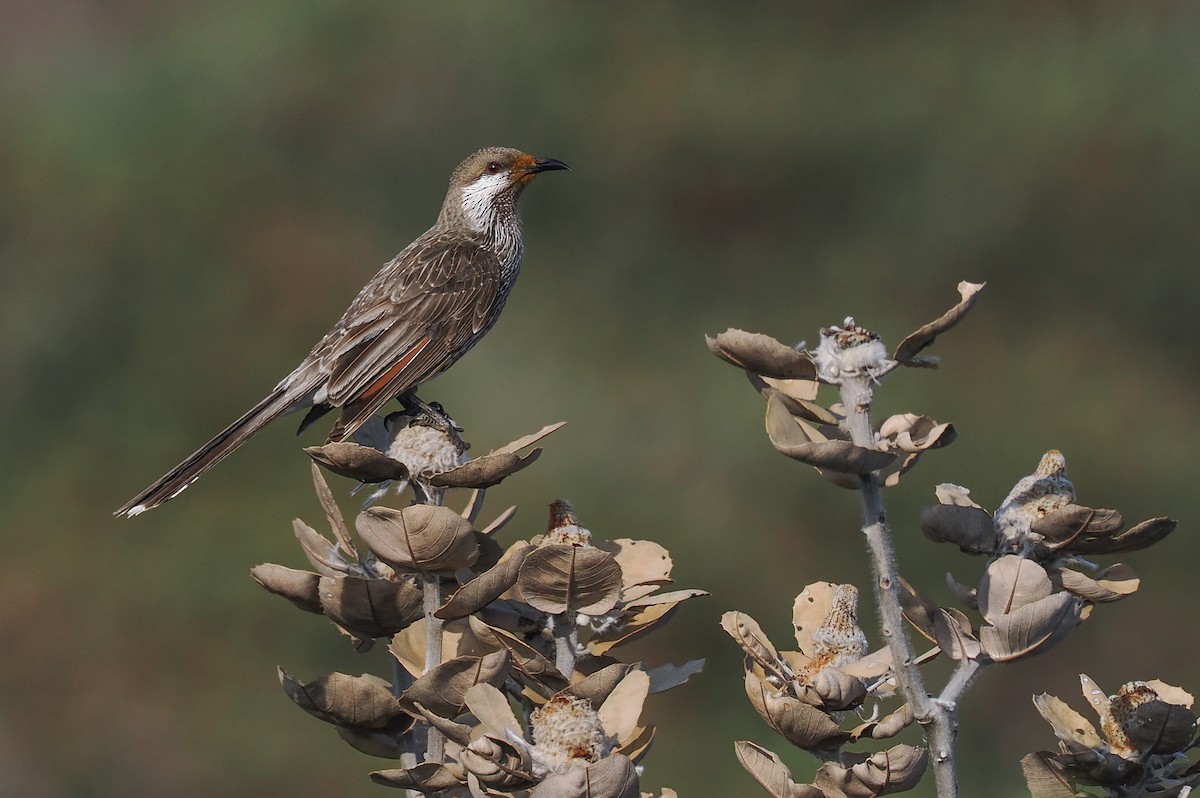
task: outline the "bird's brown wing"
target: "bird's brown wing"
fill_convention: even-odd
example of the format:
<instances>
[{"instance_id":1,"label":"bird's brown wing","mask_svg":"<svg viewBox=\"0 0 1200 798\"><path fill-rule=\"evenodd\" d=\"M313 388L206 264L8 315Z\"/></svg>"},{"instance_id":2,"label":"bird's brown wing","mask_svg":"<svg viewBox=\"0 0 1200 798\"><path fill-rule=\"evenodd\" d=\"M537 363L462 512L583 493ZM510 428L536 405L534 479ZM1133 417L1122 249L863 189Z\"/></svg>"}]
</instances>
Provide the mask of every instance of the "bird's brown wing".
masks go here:
<instances>
[{"instance_id":1,"label":"bird's brown wing","mask_svg":"<svg viewBox=\"0 0 1200 798\"><path fill-rule=\"evenodd\" d=\"M471 242L440 243L436 246L422 247L399 256L412 258L400 272L381 282L372 302L365 291L343 320L341 332L326 348L322 364L328 371L326 402L344 409L329 438L342 441L392 398L413 388L450 366L486 331L503 301L501 267L495 256Z\"/></svg>"}]
</instances>

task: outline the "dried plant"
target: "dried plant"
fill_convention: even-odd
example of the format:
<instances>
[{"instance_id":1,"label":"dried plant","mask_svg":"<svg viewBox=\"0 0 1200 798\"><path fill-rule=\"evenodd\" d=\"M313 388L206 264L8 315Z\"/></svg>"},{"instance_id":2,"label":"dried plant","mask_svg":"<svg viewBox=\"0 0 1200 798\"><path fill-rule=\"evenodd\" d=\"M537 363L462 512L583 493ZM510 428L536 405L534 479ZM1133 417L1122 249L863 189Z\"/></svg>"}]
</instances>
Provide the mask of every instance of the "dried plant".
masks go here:
<instances>
[{"instance_id":1,"label":"dried plant","mask_svg":"<svg viewBox=\"0 0 1200 798\"><path fill-rule=\"evenodd\" d=\"M640 722L646 696L679 686L702 667L703 660L652 668L614 658L613 649L666 623L681 602L705 594L698 590L659 591L672 582L670 553L654 542L623 539L597 542L564 500L552 503L547 532L502 548L495 537L515 515L511 507L485 526L478 525L485 490L532 463L542 451L532 446L561 426L556 424L471 460L459 427L436 405L415 405L364 426L354 442L333 443L307 450L316 463L333 472L376 487L350 531L318 466L312 466L314 484L333 536L329 539L298 519L293 528L313 571L264 563L251 571L260 585L306 611L326 616L360 653L384 639L394 662L390 677L334 673L303 683L280 669L283 689L304 711L334 726L342 740L366 754L399 760L400 767L371 773L374 782L428 795L639 798L640 763L654 738L654 728ZM397 495L410 489L413 502L399 509L373 505L394 489ZM443 506L448 490L472 490L461 513Z\"/></svg>"},{"instance_id":2,"label":"dried plant","mask_svg":"<svg viewBox=\"0 0 1200 798\"><path fill-rule=\"evenodd\" d=\"M880 336L848 319L841 325L822 329L816 348L790 347L768 336L731 330L707 341L716 356L742 369L766 402L766 433L777 451L810 465L836 485L859 490L885 650L869 655L866 637L857 624L857 589L851 585L809 584L792 607L798 651L777 651L754 621L740 612L725 613L721 625L746 653L746 689L752 704L770 727L823 762L811 784L798 785L777 755L748 741L736 744L739 761L768 792L779 798L865 798L912 789L931 762L939 797L958 796L954 751L959 701L983 666L1025 658L1046 650L1091 616L1096 604L1120 600L1136 591L1140 582L1130 566L1117 564L1101 569L1087 558L1142 549L1168 536L1177 523L1168 518L1152 518L1126 530L1119 512L1080 506L1060 451L1047 451L1034 473L1020 479L993 515L971 500L968 489L944 483L935 490L938 503L922 512L919 525L929 538L988 559L975 588L948 580L963 609L937 607L900 576L881 490L896 484L926 451L948 445L957 438L953 426L911 413L893 415L877 426L871 420L875 390L896 367L936 368L937 360L921 353L969 312L984 286L960 283L960 301L940 317L906 337L890 355ZM1109 786L1111 795L1182 795L1200 775L1180 756L1195 735L1190 696L1160 683L1133 683L1100 707L1106 736L1103 740L1056 699L1040 696L1038 706L1064 742L1062 754L1034 753L1023 762L1035 798L1073 796L1076 779ZM925 733L925 747L900 744L876 753L849 750L855 742L891 738L915 721ZM936 695L927 689L919 666L941 654L955 661L953 673ZM905 621L933 645L921 655L914 649ZM819 400L822 385L837 389L838 402L823 405ZM882 718L881 704L894 698L904 703ZM844 723L850 711L858 724Z\"/></svg>"}]
</instances>

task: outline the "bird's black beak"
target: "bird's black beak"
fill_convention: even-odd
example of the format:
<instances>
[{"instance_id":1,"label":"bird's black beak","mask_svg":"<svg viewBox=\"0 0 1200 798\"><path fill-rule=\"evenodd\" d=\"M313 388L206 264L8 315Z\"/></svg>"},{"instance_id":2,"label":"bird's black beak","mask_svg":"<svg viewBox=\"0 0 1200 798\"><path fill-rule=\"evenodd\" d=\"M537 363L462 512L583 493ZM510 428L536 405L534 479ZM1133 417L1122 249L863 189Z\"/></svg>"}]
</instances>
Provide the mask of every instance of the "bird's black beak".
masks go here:
<instances>
[{"instance_id":1,"label":"bird's black beak","mask_svg":"<svg viewBox=\"0 0 1200 798\"><path fill-rule=\"evenodd\" d=\"M536 174L541 172L557 170L570 170L570 167L565 163L557 159L549 158L545 159L535 159L532 165L525 170L527 174Z\"/></svg>"}]
</instances>

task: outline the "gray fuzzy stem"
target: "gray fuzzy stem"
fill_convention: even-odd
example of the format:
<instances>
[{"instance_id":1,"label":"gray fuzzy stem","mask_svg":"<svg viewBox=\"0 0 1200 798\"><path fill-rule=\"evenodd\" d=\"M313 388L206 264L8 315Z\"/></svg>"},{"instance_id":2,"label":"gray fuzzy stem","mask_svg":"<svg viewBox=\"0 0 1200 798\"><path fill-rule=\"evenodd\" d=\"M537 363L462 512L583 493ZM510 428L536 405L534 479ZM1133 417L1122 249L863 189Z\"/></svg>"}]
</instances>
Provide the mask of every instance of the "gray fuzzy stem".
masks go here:
<instances>
[{"instance_id":1,"label":"gray fuzzy stem","mask_svg":"<svg viewBox=\"0 0 1200 798\"><path fill-rule=\"evenodd\" d=\"M442 663L443 645L443 621L433 614L441 607L442 601L440 577L434 573L422 573L423 605L426 627L425 650L425 673ZM425 761L441 763L444 758L444 738L441 732L431 725L428 732Z\"/></svg>"},{"instance_id":2,"label":"gray fuzzy stem","mask_svg":"<svg viewBox=\"0 0 1200 798\"><path fill-rule=\"evenodd\" d=\"M881 629L892 655L893 668L900 689L918 722L925 727L939 798L958 798L958 789L953 747L956 725L956 712L932 700L925 688L904 623L897 565L880 489L872 474L860 475L860 493L864 517L863 532L866 538L876 578L876 594L881 620ZM865 371L856 375L843 374L839 387L843 406L846 410L846 426L854 445L876 450L876 440L870 412L873 395L873 378Z\"/></svg>"}]
</instances>

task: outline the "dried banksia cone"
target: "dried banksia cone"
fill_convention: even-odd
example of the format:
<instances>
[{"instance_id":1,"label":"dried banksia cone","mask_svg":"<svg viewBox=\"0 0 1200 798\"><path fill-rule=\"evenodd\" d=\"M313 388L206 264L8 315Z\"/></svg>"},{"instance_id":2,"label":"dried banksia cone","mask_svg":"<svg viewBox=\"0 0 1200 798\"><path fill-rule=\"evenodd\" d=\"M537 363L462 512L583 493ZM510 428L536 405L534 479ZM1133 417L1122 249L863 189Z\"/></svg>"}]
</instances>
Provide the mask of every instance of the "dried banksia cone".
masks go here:
<instances>
[{"instance_id":1,"label":"dried banksia cone","mask_svg":"<svg viewBox=\"0 0 1200 798\"><path fill-rule=\"evenodd\" d=\"M596 762L610 751L599 714L589 701L560 692L530 714L530 720L534 745L532 751L535 764L546 772L562 772L573 766L580 766Z\"/></svg>"}]
</instances>

